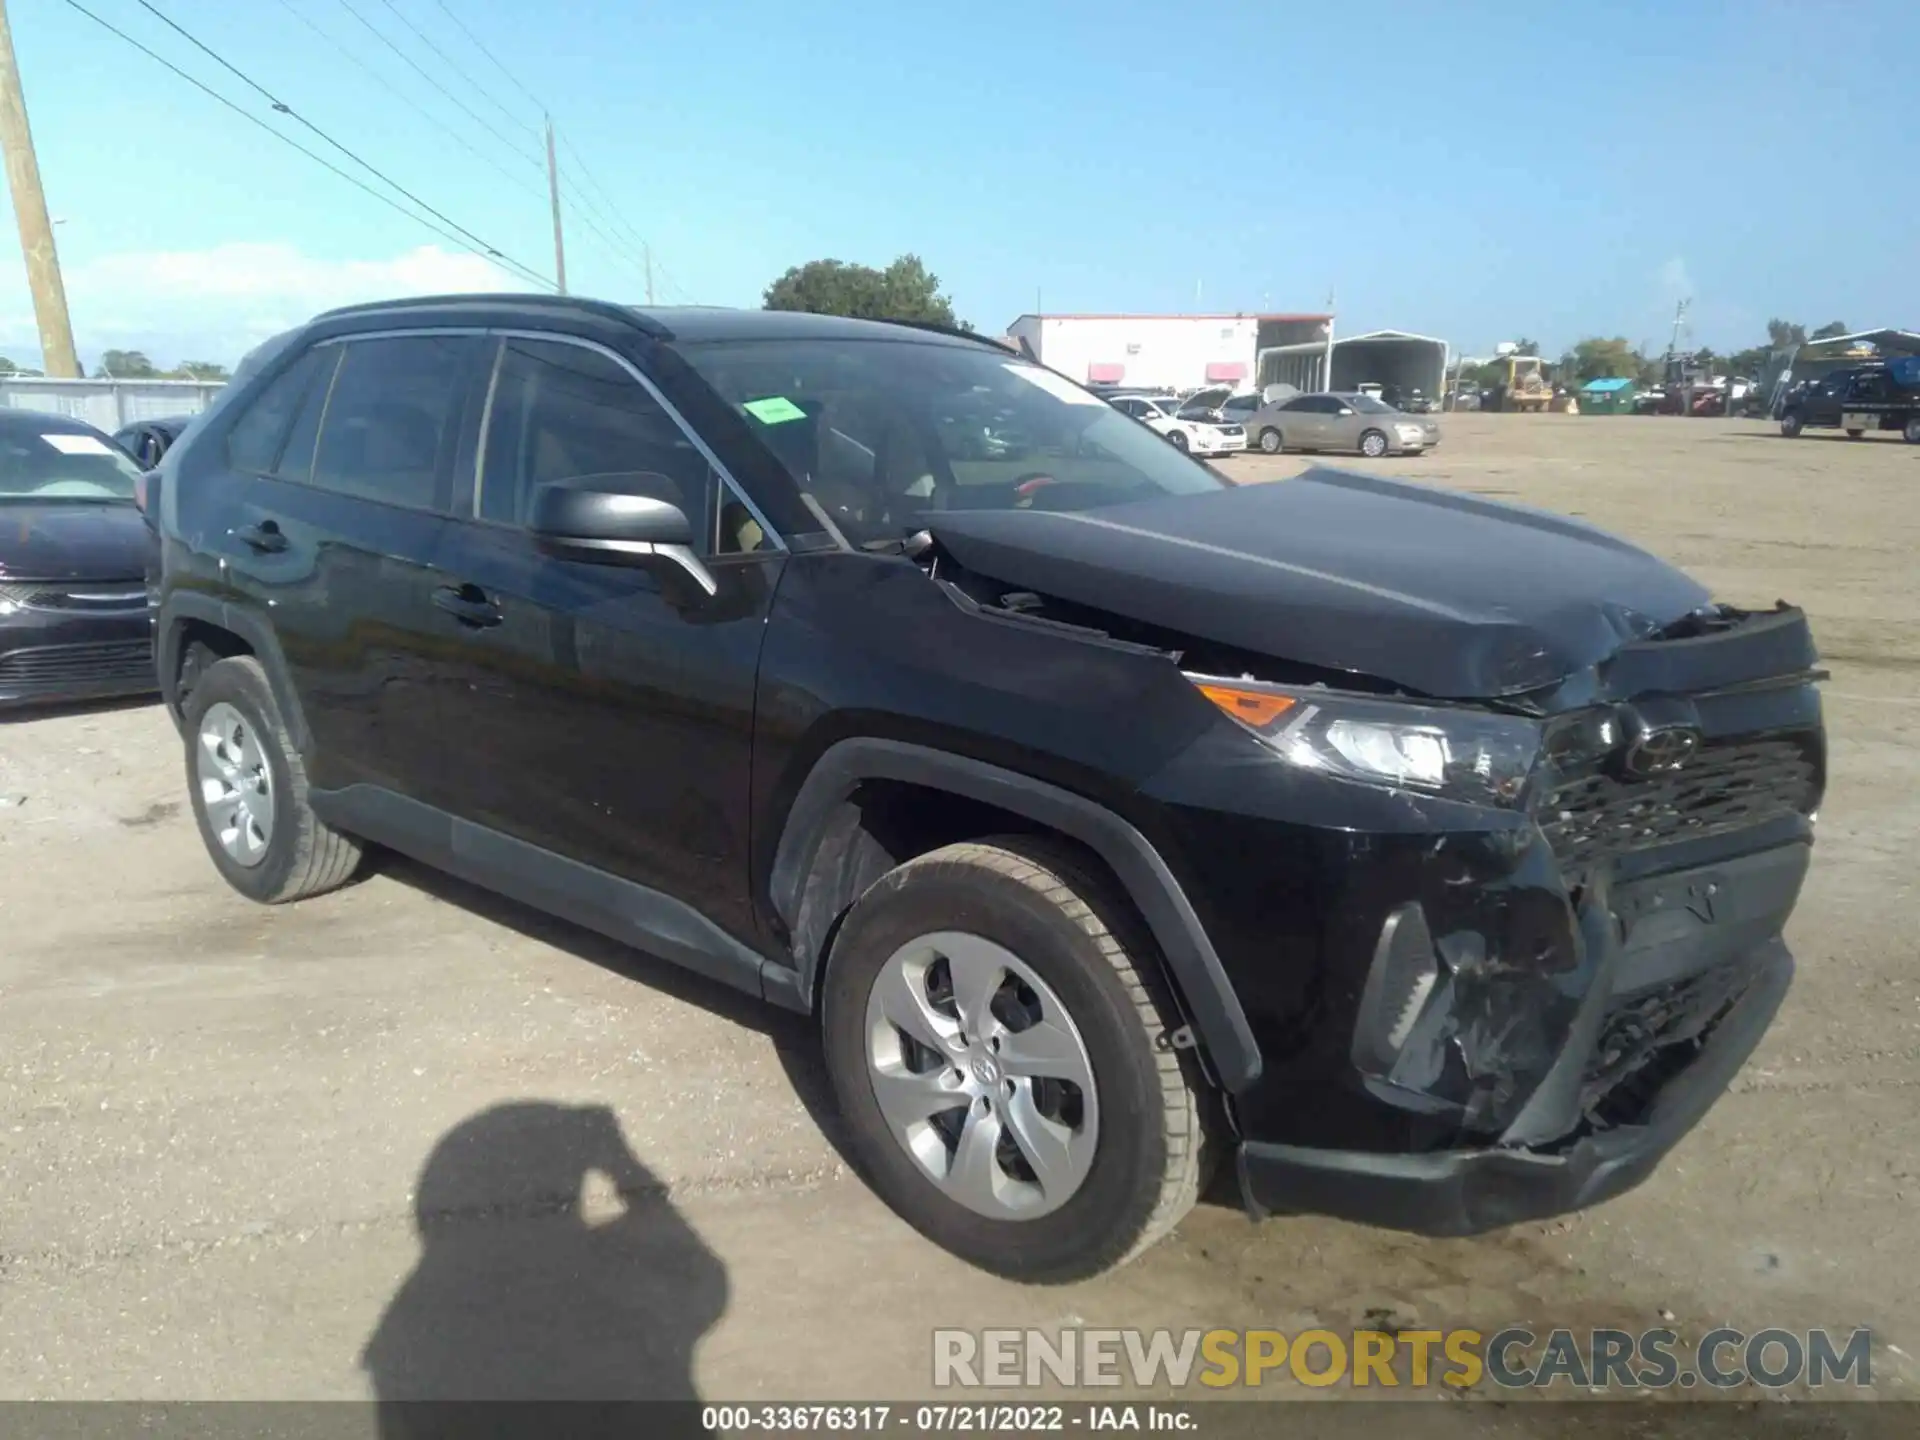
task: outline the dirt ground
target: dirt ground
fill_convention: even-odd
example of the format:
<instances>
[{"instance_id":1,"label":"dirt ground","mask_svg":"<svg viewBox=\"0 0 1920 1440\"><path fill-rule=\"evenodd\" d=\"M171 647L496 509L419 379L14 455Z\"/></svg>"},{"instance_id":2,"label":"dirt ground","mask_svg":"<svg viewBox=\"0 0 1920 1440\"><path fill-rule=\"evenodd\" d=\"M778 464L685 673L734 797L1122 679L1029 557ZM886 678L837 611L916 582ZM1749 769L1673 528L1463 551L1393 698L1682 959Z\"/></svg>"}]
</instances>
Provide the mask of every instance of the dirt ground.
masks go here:
<instances>
[{"instance_id":1,"label":"dirt ground","mask_svg":"<svg viewBox=\"0 0 1920 1440\"><path fill-rule=\"evenodd\" d=\"M1468 415L1443 418L1445 443L1431 456L1349 464L1586 516L1680 562L1733 602L1804 604L1831 668L1832 780L1812 876L1789 933L1801 971L1779 1022L1729 1095L1643 1189L1590 1213L1474 1240L1435 1242L1310 1219L1255 1225L1225 1206L1202 1206L1169 1242L1118 1274L1068 1289L1019 1289L931 1249L875 1201L838 1158L822 1076L806 1026L599 939L397 861L350 890L290 908L256 909L219 883L184 807L179 739L158 707L131 706L0 721L0 1398L278 1398L551 1393L766 1398L904 1397L930 1394L934 1326L1348 1327L1385 1314L1400 1325L1672 1326L1693 1339L1715 1324L1876 1329L1875 1391L1920 1397L1920 988L1910 917L1920 832L1920 446L1819 437L1789 442L1744 422ZM1240 477L1285 477L1311 462L1246 456L1225 463ZM622 1208L609 1177L647 1197Z\"/></svg>"}]
</instances>

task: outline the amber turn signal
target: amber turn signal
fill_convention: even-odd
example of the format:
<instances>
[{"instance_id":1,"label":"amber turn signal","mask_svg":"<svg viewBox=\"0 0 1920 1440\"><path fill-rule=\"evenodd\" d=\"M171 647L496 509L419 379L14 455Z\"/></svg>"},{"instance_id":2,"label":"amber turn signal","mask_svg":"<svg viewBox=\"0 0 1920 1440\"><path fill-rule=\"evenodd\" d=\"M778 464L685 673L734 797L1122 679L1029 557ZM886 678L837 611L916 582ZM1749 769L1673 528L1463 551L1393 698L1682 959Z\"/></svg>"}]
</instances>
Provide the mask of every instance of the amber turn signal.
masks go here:
<instances>
[{"instance_id":1,"label":"amber turn signal","mask_svg":"<svg viewBox=\"0 0 1920 1440\"><path fill-rule=\"evenodd\" d=\"M1254 729L1266 729L1298 703L1294 698L1262 690L1245 689L1217 684L1199 684L1196 688L1209 700L1231 717Z\"/></svg>"}]
</instances>

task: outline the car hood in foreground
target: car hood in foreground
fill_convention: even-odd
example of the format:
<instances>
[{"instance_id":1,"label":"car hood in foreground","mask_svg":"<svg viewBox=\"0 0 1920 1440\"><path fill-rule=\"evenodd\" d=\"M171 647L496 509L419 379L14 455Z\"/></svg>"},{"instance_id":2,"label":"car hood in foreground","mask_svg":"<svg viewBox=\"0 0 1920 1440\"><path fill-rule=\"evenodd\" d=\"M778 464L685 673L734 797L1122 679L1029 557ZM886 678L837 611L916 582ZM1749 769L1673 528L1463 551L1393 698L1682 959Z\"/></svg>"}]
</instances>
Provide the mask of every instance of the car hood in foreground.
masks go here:
<instances>
[{"instance_id":1,"label":"car hood in foreground","mask_svg":"<svg viewBox=\"0 0 1920 1440\"><path fill-rule=\"evenodd\" d=\"M144 576L149 533L140 511L129 501L100 502L62 501L45 503L8 499L0 501L0 579L67 581L131 580Z\"/></svg>"},{"instance_id":2,"label":"car hood in foreground","mask_svg":"<svg viewBox=\"0 0 1920 1440\"><path fill-rule=\"evenodd\" d=\"M1445 490L1319 468L1293 480L1135 502L1084 512L952 510L932 517L930 533L962 566L993 579L1146 624L1321 669L1366 675L1438 698L1491 698L1550 686L1706 604L1708 593L1680 571L1611 535L1576 520Z\"/></svg>"}]
</instances>

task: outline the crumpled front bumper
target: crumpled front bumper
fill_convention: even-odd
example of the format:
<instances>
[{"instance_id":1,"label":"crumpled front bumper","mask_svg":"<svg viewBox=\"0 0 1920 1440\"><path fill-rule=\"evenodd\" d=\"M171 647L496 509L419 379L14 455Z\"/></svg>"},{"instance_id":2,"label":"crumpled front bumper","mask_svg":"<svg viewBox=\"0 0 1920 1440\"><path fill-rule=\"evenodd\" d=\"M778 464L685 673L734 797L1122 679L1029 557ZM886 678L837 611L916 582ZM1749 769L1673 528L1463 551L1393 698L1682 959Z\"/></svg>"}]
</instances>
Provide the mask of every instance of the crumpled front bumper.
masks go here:
<instances>
[{"instance_id":1,"label":"crumpled front bumper","mask_svg":"<svg viewBox=\"0 0 1920 1440\"><path fill-rule=\"evenodd\" d=\"M1419 1152L1341 1150L1247 1141L1236 1160L1244 1203L1254 1214L1319 1213L1430 1235L1465 1235L1587 1207L1636 1187L1709 1110L1759 1043L1790 988L1795 962L1778 933L1805 873L1807 846L1793 845L1690 872L1662 876L1611 896L1603 889L1586 897L1577 916L1583 944L1598 957L1594 983L1582 1000L1551 1068L1499 1140L1490 1145ZM1691 1038L1656 1048L1619 1091L1630 1099L1630 1116L1615 1103L1606 1123L1593 1123L1594 1073L1610 1029L1631 999L1712 975L1735 978L1710 1001L1712 1023ZM1704 914L1688 913L1688 896L1709 897ZM1621 911L1639 911L1639 924L1622 924Z\"/></svg>"}]
</instances>

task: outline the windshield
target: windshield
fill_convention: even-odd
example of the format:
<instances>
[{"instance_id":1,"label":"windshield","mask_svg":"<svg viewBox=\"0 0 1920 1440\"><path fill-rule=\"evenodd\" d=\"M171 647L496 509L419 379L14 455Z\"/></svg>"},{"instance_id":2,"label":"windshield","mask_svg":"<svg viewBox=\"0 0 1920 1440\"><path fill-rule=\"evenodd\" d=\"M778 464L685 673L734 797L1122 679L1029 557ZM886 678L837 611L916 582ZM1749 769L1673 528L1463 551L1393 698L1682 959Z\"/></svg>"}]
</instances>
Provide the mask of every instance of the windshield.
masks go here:
<instances>
[{"instance_id":1,"label":"windshield","mask_svg":"<svg viewBox=\"0 0 1920 1440\"><path fill-rule=\"evenodd\" d=\"M1224 481L1094 395L1046 369L980 348L907 341L819 339L692 343L680 353L721 396L744 414L795 480L855 543L898 539L924 527L931 512L979 509L1081 510L1163 495L1209 492L1224 488Z\"/></svg>"},{"instance_id":2,"label":"windshield","mask_svg":"<svg viewBox=\"0 0 1920 1440\"><path fill-rule=\"evenodd\" d=\"M1349 403L1359 412L1372 414L1393 413L1393 407L1372 396L1364 394L1358 394L1349 398Z\"/></svg>"},{"instance_id":3,"label":"windshield","mask_svg":"<svg viewBox=\"0 0 1920 1440\"><path fill-rule=\"evenodd\" d=\"M96 435L47 427L43 431L30 422L0 427L0 504L29 501L132 502L140 469L127 455Z\"/></svg>"}]
</instances>

